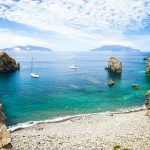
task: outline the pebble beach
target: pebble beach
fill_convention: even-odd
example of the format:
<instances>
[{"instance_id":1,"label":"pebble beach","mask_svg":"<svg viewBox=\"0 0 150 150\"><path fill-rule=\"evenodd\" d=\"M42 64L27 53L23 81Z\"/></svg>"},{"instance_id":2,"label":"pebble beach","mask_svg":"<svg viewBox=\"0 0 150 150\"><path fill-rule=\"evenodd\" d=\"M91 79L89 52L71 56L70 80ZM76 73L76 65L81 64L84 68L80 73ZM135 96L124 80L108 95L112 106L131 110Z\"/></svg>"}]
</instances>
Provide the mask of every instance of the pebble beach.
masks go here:
<instances>
[{"instance_id":1,"label":"pebble beach","mask_svg":"<svg viewBox=\"0 0 150 150\"><path fill-rule=\"evenodd\" d=\"M126 113L118 114L107 113L99 114L90 114L78 116L67 119L63 121L52 123L40 123L23 129L19 129L11 133L12 139L12 145L15 150L113 150L113 147L119 145L123 148L127 148L133 150L150 150L150 118L146 116L146 110L142 110L142 111Z\"/></svg>"}]
</instances>

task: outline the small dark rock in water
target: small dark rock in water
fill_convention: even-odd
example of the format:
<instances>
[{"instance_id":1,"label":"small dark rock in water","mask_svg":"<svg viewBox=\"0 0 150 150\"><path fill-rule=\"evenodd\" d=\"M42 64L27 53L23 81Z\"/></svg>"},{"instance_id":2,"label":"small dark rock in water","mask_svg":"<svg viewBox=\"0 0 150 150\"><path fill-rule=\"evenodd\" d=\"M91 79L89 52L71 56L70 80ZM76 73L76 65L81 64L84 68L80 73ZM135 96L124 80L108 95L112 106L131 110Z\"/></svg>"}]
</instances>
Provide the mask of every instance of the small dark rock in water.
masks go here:
<instances>
[{"instance_id":1,"label":"small dark rock in water","mask_svg":"<svg viewBox=\"0 0 150 150\"><path fill-rule=\"evenodd\" d=\"M108 80L108 85L111 86L113 86L115 84L113 80L111 79Z\"/></svg>"},{"instance_id":2,"label":"small dark rock in water","mask_svg":"<svg viewBox=\"0 0 150 150\"><path fill-rule=\"evenodd\" d=\"M121 61L117 58L115 57L111 57L108 63L108 67L105 67L105 69L111 72L117 73L121 73L122 71L122 65Z\"/></svg>"},{"instance_id":3,"label":"small dark rock in water","mask_svg":"<svg viewBox=\"0 0 150 150\"><path fill-rule=\"evenodd\" d=\"M140 89L140 86L137 84L132 84L132 88L139 89Z\"/></svg>"},{"instance_id":4,"label":"small dark rock in water","mask_svg":"<svg viewBox=\"0 0 150 150\"><path fill-rule=\"evenodd\" d=\"M15 71L20 69L20 64L18 62L17 63L15 59L11 58L8 54L3 51L1 51L0 54L0 72L6 72Z\"/></svg>"}]
</instances>

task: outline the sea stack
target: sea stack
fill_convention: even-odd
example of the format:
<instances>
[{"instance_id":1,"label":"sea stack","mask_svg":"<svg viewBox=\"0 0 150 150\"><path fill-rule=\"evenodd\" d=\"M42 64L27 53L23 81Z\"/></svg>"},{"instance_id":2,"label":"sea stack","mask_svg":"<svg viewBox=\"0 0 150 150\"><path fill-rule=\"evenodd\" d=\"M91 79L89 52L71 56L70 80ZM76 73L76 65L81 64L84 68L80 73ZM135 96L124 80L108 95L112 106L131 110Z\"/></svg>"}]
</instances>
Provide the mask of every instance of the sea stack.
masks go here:
<instances>
[{"instance_id":1,"label":"sea stack","mask_svg":"<svg viewBox=\"0 0 150 150\"><path fill-rule=\"evenodd\" d=\"M147 57L143 59L147 61L146 68L146 73L149 74L150 74L150 56Z\"/></svg>"},{"instance_id":2,"label":"sea stack","mask_svg":"<svg viewBox=\"0 0 150 150\"><path fill-rule=\"evenodd\" d=\"M6 72L15 71L20 69L20 65L17 61L16 63L16 60L10 57L6 52L2 51L0 53L0 72Z\"/></svg>"},{"instance_id":3,"label":"sea stack","mask_svg":"<svg viewBox=\"0 0 150 150\"><path fill-rule=\"evenodd\" d=\"M108 63L108 67L104 68L107 70L111 72L117 73L121 73L122 71L122 65L121 61L117 58L115 57L111 57Z\"/></svg>"}]
</instances>

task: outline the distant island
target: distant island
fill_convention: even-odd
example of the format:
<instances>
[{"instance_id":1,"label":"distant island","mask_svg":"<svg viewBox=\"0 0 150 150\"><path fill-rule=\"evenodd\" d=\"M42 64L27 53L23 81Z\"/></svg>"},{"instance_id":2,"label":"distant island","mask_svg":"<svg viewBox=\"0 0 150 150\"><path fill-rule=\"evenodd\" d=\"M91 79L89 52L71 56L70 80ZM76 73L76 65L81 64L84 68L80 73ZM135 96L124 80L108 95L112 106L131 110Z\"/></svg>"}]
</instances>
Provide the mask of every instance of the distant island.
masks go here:
<instances>
[{"instance_id":1,"label":"distant island","mask_svg":"<svg viewBox=\"0 0 150 150\"><path fill-rule=\"evenodd\" d=\"M135 53L140 52L142 52L140 50L131 48L131 47L122 46L118 45L104 45L104 46L91 50L92 51L106 51L104 52L109 51L113 52L111 51L116 52L130 52L134 53L137 52Z\"/></svg>"},{"instance_id":2,"label":"distant island","mask_svg":"<svg viewBox=\"0 0 150 150\"><path fill-rule=\"evenodd\" d=\"M37 46L28 45L26 46L17 46L9 48L4 48L1 50L6 51L51 51L53 50L45 47L41 47Z\"/></svg>"}]
</instances>

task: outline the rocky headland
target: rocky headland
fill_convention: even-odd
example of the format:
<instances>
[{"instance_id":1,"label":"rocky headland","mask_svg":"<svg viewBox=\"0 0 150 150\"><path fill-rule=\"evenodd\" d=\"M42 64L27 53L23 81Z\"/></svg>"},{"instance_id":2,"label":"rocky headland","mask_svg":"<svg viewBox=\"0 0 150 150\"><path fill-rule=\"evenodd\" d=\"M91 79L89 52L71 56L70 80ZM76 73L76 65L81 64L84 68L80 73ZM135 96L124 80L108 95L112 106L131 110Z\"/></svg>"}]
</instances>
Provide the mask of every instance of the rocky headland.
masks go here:
<instances>
[{"instance_id":1,"label":"rocky headland","mask_svg":"<svg viewBox=\"0 0 150 150\"><path fill-rule=\"evenodd\" d=\"M2 51L0 53L0 72L8 72L15 71L20 69L20 65L17 61L16 63L16 60L10 57L6 52Z\"/></svg>"}]
</instances>

